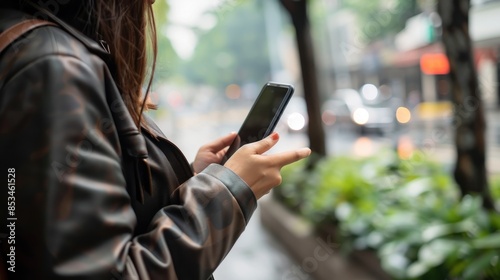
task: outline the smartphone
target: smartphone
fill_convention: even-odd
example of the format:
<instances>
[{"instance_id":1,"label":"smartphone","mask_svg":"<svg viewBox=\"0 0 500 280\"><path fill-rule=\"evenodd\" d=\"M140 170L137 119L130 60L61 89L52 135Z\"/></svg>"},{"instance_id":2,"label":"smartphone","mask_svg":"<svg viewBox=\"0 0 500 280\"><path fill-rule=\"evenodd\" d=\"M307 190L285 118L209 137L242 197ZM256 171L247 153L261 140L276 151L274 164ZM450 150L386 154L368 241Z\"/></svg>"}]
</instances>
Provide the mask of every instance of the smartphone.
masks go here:
<instances>
[{"instance_id":1,"label":"smartphone","mask_svg":"<svg viewBox=\"0 0 500 280\"><path fill-rule=\"evenodd\" d=\"M223 164L243 145L261 140L271 134L275 128L288 103L294 92L294 88L292 85L279 83L270 82L264 85L243 123L237 135L222 160L221 164Z\"/></svg>"}]
</instances>

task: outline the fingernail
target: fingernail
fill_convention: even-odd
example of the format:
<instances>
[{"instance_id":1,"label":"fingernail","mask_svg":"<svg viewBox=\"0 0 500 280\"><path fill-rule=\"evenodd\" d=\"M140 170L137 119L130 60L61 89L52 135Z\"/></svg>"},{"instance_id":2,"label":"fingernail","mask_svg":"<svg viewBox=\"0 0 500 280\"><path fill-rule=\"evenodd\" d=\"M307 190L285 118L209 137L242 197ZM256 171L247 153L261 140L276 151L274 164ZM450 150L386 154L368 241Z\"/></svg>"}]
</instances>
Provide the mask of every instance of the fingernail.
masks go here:
<instances>
[{"instance_id":1,"label":"fingernail","mask_svg":"<svg viewBox=\"0 0 500 280\"><path fill-rule=\"evenodd\" d=\"M271 134L271 138L275 141L279 140L279 134L277 132L274 132Z\"/></svg>"},{"instance_id":2,"label":"fingernail","mask_svg":"<svg viewBox=\"0 0 500 280\"><path fill-rule=\"evenodd\" d=\"M304 157L308 157L312 152L310 148L301 148L300 150L299 148L299 153Z\"/></svg>"}]
</instances>

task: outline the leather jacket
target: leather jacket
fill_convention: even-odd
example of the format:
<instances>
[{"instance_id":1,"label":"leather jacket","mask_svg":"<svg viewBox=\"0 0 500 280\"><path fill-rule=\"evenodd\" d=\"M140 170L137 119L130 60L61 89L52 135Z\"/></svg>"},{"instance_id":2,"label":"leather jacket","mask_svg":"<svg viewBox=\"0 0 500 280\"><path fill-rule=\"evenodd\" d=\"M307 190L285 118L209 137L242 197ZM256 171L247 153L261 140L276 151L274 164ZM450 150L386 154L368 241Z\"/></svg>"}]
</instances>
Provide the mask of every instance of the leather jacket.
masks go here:
<instances>
[{"instance_id":1,"label":"leather jacket","mask_svg":"<svg viewBox=\"0 0 500 280\"><path fill-rule=\"evenodd\" d=\"M138 129L130 116L114 81L108 55L99 44L67 26L45 26L33 30L7 48L0 56L0 148L2 183L8 171L15 175L14 192L7 192L4 184L0 196L0 225L0 260L8 279L170 279L205 280L209 278L243 231L257 205L256 199L249 187L234 173L221 165L213 164L195 176L181 151L167 139L152 121L148 120L149 128ZM0 32L30 16L14 10L0 10ZM15 208L8 209L7 204L13 201Z\"/></svg>"}]
</instances>

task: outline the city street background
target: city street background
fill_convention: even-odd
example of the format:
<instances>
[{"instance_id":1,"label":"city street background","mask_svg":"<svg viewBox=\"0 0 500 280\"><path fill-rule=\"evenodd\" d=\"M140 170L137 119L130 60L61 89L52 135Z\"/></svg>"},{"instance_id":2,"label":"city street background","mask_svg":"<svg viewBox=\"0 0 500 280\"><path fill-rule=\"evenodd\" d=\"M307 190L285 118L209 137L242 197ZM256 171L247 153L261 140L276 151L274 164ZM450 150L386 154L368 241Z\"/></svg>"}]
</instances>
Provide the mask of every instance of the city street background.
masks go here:
<instances>
[{"instance_id":1,"label":"city street background","mask_svg":"<svg viewBox=\"0 0 500 280\"><path fill-rule=\"evenodd\" d=\"M450 5L451 1L415 0L383 0L349 1L307 1L312 43L301 37L303 45L313 45L317 73L314 78L317 83L328 156L346 155L359 158L378 154L385 149L395 150L403 158L417 152L440 162L451 177L456 160L455 127L478 111L479 101L484 105L486 121L486 165L488 174L496 183L500 177L500 51L500 30L494 24L500 15L500 0L472 0L469 12L469 30L473 46L472 53L481 97L468 98L462 106L452 107L453 86L450 77L450 63L442 43L444 21L440 18L437 3ZM181 0L155 2L156 18L160 28L158 63L151 100L159 106L159 110L150 113L165 133L185 154L189 161L193 160L199 147L239 128L262 85L271 80L295 85L297 101L290 105L276 129L281 135L281 140L269 153L308 146L309 141L304 128L294 131L306 115L303 97L312 93L304 90L302 73L306 73L297 49L295 29L283 2L289 7L305 1ZM301 265L302 260L295 260L276 238L263 227L260 216L265 214L260 206L241 237L215 274L216 280L288 280L289 273ZM363 98L365 103L352 106L354 97ZM374 131L359 126L369 124L379 128ZM461 136L471 143L471 135ZM349 95L341 95L345 89Z\"/></svg>"},{"instance_id":2,"label":"city street background","mask_svg":"<svg viewBox=\"0 0 500 280\"><path fill-rule=\"evenodd\" d=\"M260 208L258 208L244 232L215 274L216 280L286 280L285 275L295 267L300 265L300 261L294 260L281 244L262 225L260 219ZM179 111L166 113L161 117L156 117L159 125L170 139L179 146L189 160L193 160L198 148L202 145L227 133L238 130L249 109L250 103L230 108L223 104L213 107L213 110L202 112L185 108ZM375 133L361 135L348 127L331 128L326 130L328 151L332 155L346 155L369 156L384 148L390 149L395 147L393 135L381 136ZM410 139L420 139L424 146L414 148L427 153L451 168L454 162L454 151L452 131L447 128L438 141L433 138L438 128L427 128L415 125L403 130L399 137L410 137ZM491 110L487 115L488 125L488 166L491 174L500 174L500 124L495 121L499 119L500 114ZM269 152L273 153L299 147L309 146L305 132L289 132L282 126L278 126L277 130L281 135L281 139L277 146ZM309 274L307 280L315 280ZM200 95L209 94L199 91Z\"/></svg>"}]
</instances>

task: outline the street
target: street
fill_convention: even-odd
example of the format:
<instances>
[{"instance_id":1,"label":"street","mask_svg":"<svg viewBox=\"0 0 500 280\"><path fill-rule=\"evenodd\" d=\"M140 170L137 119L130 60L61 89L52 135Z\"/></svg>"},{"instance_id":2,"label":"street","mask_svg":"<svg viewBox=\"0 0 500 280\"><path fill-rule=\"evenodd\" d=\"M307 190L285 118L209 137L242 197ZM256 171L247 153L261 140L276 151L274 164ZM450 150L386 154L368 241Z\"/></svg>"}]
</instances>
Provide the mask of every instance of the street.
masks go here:
<instances>
[{"instance_id":1,"label":"street","mask_svg":"<svg viewBox=\"0 0 500 280\"><path fill-rule=\"evenodd\" d=\"M189 161L193 160L199 147L228 133L238 130L246 115L248 108L237 108L222 111L212 112L200 115L199 113L187 111L178 113L171 118L156 119L157 123L167 136L185 153L186 157ZM334 128L325 129L327 140L327 149L330 154L353 154L357 156L366 156L372 154L382 147L391 147L394 143L392 138L375 134L369 134L365 136L360 136L354 129L347 127ZM309 145L307 137L304 131L298 132L290 132L282 125L278 125L276 130L280 135L280 142L268 153L273 153L290 149L303 147Z\"/></svg>"}]
</instances>

